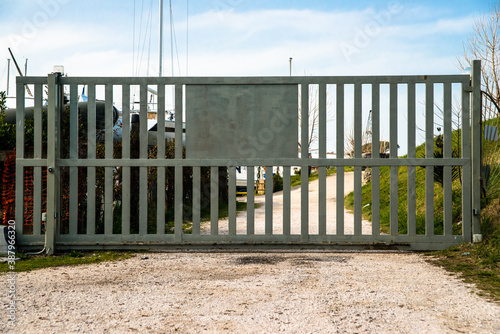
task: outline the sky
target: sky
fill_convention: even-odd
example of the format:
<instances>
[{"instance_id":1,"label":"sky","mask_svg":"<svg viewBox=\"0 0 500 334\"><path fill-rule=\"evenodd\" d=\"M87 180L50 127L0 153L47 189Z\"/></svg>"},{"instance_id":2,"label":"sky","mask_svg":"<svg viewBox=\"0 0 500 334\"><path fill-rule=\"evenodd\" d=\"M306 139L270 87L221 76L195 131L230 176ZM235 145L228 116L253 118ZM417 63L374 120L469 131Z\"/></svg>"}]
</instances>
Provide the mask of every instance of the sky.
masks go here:
<instances>
[{"instance_id":1,"label":"sky","mask_svg":"<svg viewBox=\"0 0 500 334\"><path fill-rule=\"evenodd\" d=\"M292 58L292 75L438 74L459 73L456 60L461 54L462 44L472 32L474 18L486 13L494 2L483 0L424 1L325 1L171 0L174 38L171 44L170 14L169 1L164 0L164 48L163 75L172 75L171 45L174 46L173 73L177 76L246 76L289 75L289 58ZM1 73L0 89L6 89L7 48L11 47L22 69L28 58L28 74L38 76L50 73L55 65L64 65L66 73L71 76L91 75L108 76L158 75L158 41L159 11L158 0L95 1L53 0L0 0L0 69Z\"/></svg>"},{"instance_id":2,"label":"sky","mask_svg":"<svg viewBox=\"0 0 500 334\"><path fill-rule=\"evenodd\" d=\"M462 45L472 34L474 20L487 13L496 2L488 0L401 1L373 0L292 1L238 0L164 0L164 17L163 76L274 76L301 75L382 75L415 74L462 74L457 62L462 53ZM63 65L68 76L157 76L159 72L158 42L159 12L159 0L89 0L85 1L63 0L0 0L0 90L6 90L8 49L10 46L23 72L27 60L29 76L43 76L53 71L53 65ZM13 91L15 69L12 63L10 85Z\"/></svg>"}]
</instances>

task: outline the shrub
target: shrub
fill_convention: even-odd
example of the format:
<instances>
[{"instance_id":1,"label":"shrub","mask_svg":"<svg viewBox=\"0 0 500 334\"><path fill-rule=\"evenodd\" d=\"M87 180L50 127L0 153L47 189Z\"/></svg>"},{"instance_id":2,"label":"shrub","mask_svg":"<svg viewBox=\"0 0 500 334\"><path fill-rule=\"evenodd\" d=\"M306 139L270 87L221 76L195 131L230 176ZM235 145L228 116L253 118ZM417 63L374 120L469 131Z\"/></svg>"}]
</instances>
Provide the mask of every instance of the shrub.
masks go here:
<instances>
[{"instance_id":1,"label":"shrub","mask_svg":"<svg viewBox=\"0 0 500 334\"><path fill-rule=\"evenodd\" d=\"M277 173L273 175L273 192L275 192L283 190L283 178Z\"/></svg>"}]
</instances>

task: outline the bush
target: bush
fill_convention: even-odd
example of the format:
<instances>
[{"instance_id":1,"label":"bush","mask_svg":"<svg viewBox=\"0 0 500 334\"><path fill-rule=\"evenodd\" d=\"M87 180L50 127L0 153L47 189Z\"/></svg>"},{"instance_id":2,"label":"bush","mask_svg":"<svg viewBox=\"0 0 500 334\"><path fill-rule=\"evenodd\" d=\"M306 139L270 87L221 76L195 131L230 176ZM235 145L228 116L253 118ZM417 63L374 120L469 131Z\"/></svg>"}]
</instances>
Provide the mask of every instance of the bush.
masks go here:
<instances>
[{"instance_id":1,"label":"bush","mask_svg":"<svg viewBox=\"0 0 500 334\"><path fill-rule=\"evenodd\" d=\"M274 174L273 177L273 192L275 192L283 190L283 178L278 174Z\"/></svg>"}]
</instances>

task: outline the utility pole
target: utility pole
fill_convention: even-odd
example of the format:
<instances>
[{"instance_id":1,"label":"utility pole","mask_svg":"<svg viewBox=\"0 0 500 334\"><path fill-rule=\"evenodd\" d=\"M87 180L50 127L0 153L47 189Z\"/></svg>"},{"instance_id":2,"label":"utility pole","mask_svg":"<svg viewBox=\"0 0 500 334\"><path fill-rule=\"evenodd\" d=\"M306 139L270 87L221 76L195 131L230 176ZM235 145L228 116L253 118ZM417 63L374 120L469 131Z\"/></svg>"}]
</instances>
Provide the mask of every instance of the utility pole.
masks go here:
<instances>
[{"instance_id":1,"label":"utility pole","mask_svg":"<svg viewBox=\"0 0 500 334\"><path fill-rule=\"evenodd\" d=\"M289 74L291 77L292 67L292 57L290 57L289 60Z\"/></svg>"}]
</instances>

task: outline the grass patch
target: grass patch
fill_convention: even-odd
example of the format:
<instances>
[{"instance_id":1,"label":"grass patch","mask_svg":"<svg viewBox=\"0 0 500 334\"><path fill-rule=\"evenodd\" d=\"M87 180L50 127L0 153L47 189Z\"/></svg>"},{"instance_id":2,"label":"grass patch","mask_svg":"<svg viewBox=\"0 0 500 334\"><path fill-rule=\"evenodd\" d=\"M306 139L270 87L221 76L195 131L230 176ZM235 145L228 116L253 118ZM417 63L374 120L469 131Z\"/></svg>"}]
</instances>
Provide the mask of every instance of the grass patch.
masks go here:
<instances>
[{"instance_id":1,"label":"grass patch","mask_svg":"<svg viewBox=\"0 0 500 334\"><path fill-rule=\"evenodd\" d=\"M397 195L398 218L398 234L408 234L408 166L399 166L397 169L398 197ZM390 204L391 167L380 167L379 171L380 189L378 197L380 208L380 225L382 233L390 233ZM423 167L416 167L415 170L416 232L419 235L424 235L426 227L425 219L426 213L426 199L425 195L426 189L426 169ZM434 221L433 223L435 236L444 234L444 212L443 208L444 196L443 187L439 181L442 173L438 173L439 169L436 166L432 182L434 186ZM462 187L460 179L457 178L452 181L452 222L453 234L461 234L461 215ZM362 187L362 214L363 218L372 222L372 182L369 182ZM345 197L345 207L349 210L354 210L354 192L352 192ZM416 156L421 157L425 156L425 143L416 148ZM440 152L436 145L435 151ZM456 173L460 173L457 168ZM372 175L372 178L377 176Z\"/></svg>"},{"instance_id":2,"label":"grass patch","mask_svg":"<svg viewBox=\"0 0 500 334\"><path fill-rule=\"evenodd\" d=\"M481 224L481 231L483 235L483 242L474 244L464 244L458 247L454 247L444 251L426 253L429 257L429 262L442 267L451 272L456 274L466 282L475 284L480 291L480 295L484 296L499 303L500 301L500 199L495 199L486 204L482 211Z\"/></svg>"},{"instance_id":3,"label":"grass patch","mask_svg":"<svg viewBox=\"0 0 500 334\"><path fill-rule=\"evenodd\" d=\"M15 270L17 272L24 272L44 268L53 267L68 266L98 263L112 261L117 261L130 258L135 255L130 252L104 251L85 252L75 251L74 250L68 253L56 254L52 256L38 255L26 255L21 252L16 255L22 260L16 261ZM0 265L0 273L11 272L7 262L2 262Z\"/></svg>"},{"instance_id":4,"label":"grass patch","mask_svg":"<svg viewBox=\"0 0 500 334\"><path fill-rule=\"evenodd\" d=\"M480 291L479 295L483 296L493 301L500 303L500 265L498 261L490 261L490 255L485 254L485 250L489 249L491 245L487 242L476 244L466 244L443 251L426 253L428 262L441 267L463 279L465 282L474 284Z\"/></svg>"},{"instance_id":5,"label":"grass patch","mask_svg":"<svg viewBox=\"0 0 500 334\"><path fill-rule=\"evenodd\" d=\"M297 186L301 184L301 175L300 173L291 176L291 187ZM318 171L313 171L309 176L309 182L316 180L320 177ZM327 169L326 174L328 176L336 173L336 168L334 167L330 167L332 168ZM344 172L350 172L354 170L353 167L344 167Z\"/></svg>"},{"instance_id":6,"label":"grass patch","mask_svg":"<svg viewBox=\"0 0 500 334\"><path fill-rule=\"evenodd\" d=\"M228 217L229 213L229 208L227 203L222 204L224 205L220 205L219 210L219 219L223 219ZM245 211L247 207L247 203L245 202L236 201L236 212L243 211ZM204 217L202 217L203 221L211 219L210 218L210 216L208 215Z\"/></svg>"}]
</instances>

